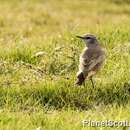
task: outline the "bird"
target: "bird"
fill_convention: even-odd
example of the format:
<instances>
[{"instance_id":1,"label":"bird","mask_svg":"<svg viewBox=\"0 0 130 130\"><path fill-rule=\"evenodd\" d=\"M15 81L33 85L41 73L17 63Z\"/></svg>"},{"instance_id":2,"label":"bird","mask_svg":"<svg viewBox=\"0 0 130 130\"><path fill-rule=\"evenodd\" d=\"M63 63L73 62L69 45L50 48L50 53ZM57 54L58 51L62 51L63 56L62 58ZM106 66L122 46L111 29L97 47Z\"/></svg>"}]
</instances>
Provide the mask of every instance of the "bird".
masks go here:
<instances>
[{"instance_id":1,"label":"bird","mask_svg":"<svg viewBox=\"0 0 130 130\"><path fill-rule=\"evenodd\" d=\"M85 82L85 80L90 80L94 89L95 85L94 84L92 77L93 79L93 77L101 68L104 62L106 57L104 48L102 47L101 46L95 35L91 34L86 34L82 36L75 36L78 38L82 39L84 41L85 45L85 47L82 52L79 59L79 71L77 73L77 79L75 83L75 84L80 86L84 84Z\"/></svg>"}]
</instances>

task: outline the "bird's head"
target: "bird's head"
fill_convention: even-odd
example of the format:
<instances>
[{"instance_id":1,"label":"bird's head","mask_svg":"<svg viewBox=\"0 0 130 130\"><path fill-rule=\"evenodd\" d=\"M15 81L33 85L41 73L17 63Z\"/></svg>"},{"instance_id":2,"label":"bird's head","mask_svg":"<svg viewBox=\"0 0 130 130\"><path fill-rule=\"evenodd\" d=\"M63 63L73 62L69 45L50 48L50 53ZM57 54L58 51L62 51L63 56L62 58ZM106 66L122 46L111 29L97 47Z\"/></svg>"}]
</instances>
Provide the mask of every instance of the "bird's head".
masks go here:
<instances>
[{"instance_id":1,"label":"bird's head","mask_svg":"<svg viewBox=\"0 0 130 130\"><path fill-rule=\"evenodd\" d=\"M76 37L81 39L84 40L84 41L86 45L86 46L94 44L97 44L97 40L95 36L91 34L85 34L87 35L80 36L76 36Z\"/></svg>"}]
</instances>

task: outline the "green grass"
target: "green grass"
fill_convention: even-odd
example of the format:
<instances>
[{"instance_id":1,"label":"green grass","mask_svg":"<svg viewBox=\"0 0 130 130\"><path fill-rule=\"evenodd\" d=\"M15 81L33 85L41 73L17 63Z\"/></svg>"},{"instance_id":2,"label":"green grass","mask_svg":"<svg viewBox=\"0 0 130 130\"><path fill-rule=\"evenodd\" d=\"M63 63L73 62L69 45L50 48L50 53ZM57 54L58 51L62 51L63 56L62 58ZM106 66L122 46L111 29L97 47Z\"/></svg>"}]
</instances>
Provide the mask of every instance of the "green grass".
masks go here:
<instances>
[{"instance_id":1,"label":"green grass","mask_svg":"<svg viewBox=\"0 0 130 130\"><path fill-rule=\"evenodd\" d=\"M84 128L81 122L85 119L94 120L130 120L129 114L130 100L130 23L130 15L129 0L82 0L31 0L22 1L16 0L0 0L0 82L0 130L34 130L38 129L55 130L98 130L117 129L125 130L125 127L114 128L106 127L102 128L88 127ZM106 49L107 54L107 58L102 70L93 78L97 86L93 89L90 81L87 81L85 86L79 87L75 87L74 83L76 78L76 73L78 70L79 56L84 46L83 42L74 37L85 33L92 33L96 35L100 41L102 46ZM40 52L44 53L40 56L36 56Z\"/></svg>"},{"instance_id":2,"label":"green grass","mask_svg":"<svg viewBox=\"0 0 130 130\"><path fill-rule=\"evenodd\" d=\"M122 107L118 108L115 106L107 106L107 108L105 107L99 106L101 107L95 107L94 109L87 111L74 111L69 109L65 111L64 110L58 111L54 110L46 111L43 112L42 108L37 108L34 112L31 108L27 111L17 112L11 112L7 110L1 110L0 115L0 127L2 130L6 129L9 130L11 129L16 130L18 129L23 130L34 129L41 128L41 130L47 129L50 130L54 129L55 130L57 129L68 130L72 129L73 130L97 130L101 129L100 127L93 127L83 126L82 120L89 120L104 121L108 120L115 121L119 121L126 120L130 119L129 112L129 107ZM125 127L103 127L102 129L105 130L111 130L115 129L117 130L121 130L128 129Z\"/></svg>"}]
</instances>

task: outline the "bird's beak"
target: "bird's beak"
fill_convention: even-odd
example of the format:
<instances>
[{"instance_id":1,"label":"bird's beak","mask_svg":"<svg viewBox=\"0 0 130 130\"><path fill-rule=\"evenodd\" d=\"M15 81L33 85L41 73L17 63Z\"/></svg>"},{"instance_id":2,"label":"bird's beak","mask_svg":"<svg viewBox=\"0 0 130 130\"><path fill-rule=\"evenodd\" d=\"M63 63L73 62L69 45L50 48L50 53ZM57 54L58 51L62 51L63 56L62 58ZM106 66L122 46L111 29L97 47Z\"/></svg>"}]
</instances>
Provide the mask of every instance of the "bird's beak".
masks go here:
<instances>
[{"instance_id":1,"label":"bird's beak","mask_svg":"<svg viewBox=\"0 0 130 130\"><path fill-rule=\"evenodd\" d=\"M80 36L76 36L77 38L84 39L84 37Z\"/></svg>"}]
</instances>

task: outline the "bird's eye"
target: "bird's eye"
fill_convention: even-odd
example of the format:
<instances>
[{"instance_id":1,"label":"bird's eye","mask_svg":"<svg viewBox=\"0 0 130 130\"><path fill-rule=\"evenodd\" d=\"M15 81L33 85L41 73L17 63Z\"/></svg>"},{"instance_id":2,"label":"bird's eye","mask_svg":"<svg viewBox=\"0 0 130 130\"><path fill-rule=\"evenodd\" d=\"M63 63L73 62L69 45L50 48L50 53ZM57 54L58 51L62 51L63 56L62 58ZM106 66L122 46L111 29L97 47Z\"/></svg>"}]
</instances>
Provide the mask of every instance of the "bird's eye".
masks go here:
<instances>
[{"instance_id":1,"label":"bird's eye","mask_svg":"<svg viewBox=\"0 0 130 130\"><path fill-rule=\"evenodd\" d=\"M91 37L86 37L86 39L91 39Z\"/></svg>"}]
</instances>

